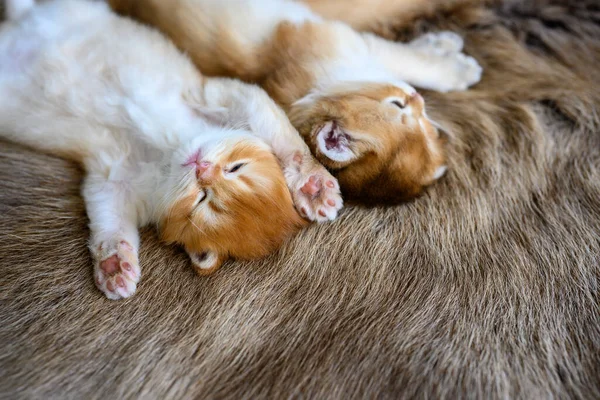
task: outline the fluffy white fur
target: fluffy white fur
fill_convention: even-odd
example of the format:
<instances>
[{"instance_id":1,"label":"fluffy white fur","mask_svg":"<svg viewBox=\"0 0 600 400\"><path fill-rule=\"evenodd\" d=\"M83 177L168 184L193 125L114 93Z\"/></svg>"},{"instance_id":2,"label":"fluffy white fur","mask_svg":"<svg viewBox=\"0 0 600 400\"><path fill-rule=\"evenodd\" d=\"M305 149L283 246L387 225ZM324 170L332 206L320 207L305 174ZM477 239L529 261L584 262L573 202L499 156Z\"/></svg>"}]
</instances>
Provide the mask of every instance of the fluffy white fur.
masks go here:
<instances>
[{"instance_id":1,"label":"fluffy white fur","mask_svg":"<svg viewBox=\"0 0 600 400\"><path fill-rule=\"evenodd\" d=\"M181 165L201 146L207 160L216 156L223 148L244 141L260 146L269 146L282 163L296 206L305 210L307 218L320 221L333 219L342 205L338 187L322 187L329 199L335 199L335 206L324 204L325 198L305 195L301 189L315 172L335 181L322 167L313 162L309 150L282 112L261 89L232 80L202 78L190 61L159 33L113 14L105 4L85 1L57 0L35 6L31 0L7 0L9 21L0 26L0 133L10 139L39 149L79 159L88 173L82 188L91 228L90 248L96 261L95 272L97 286L111 299L127 297L134 293L140 274L137 256L139 244L138 227L159 221L170 201L180 195L193 176ZM129 264L125 286L112 291L106 289L106 279L97 263L115 254ZM224 128L219 123L224 121L241 129Z\"/></svg>"}]
</instances>

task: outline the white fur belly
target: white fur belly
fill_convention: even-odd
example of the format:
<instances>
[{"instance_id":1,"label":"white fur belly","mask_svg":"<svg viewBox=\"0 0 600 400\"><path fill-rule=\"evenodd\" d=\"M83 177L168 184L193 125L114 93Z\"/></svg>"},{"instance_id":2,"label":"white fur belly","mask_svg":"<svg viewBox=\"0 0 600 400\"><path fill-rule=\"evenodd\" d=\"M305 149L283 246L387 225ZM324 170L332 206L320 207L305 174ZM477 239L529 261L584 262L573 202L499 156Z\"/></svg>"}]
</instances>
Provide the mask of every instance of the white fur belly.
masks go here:
<instances>
[{"instance_id":1,"label":"white fur belly","mask_svg":"<svg viewBox=\"0 0 600 400\"><path fill-rule=\"evenodd\" d=\"M57 1L37 5L32 15L28 16L25 21L7 22L3 23L0 32L0 71L5 75L11 73L13 77L28 70L35 62L41 50L49 44L71 33L69 32L80 27L92 27L101 23L103 19L110 15L106 5L101 3L83 4L77 1Z\"/></svg>"},{"instance_id":2,"label":"white fur belly","mask_svg":"<svg viewBox=\"0 0 600 400\"><path fill-rule=\"evenodd\" d=\"M104 152L112 158L129 154L139 141L155 147L169 146L192 113L184 104L182 96L187 85L197 84L197 73L192 64L165 39L157 33L109 14L105 7L97 7L88 2L56 2L47 7L41 5L23 21L4 25L0 31L0 127L2 134L13 140L52 151L84 153Z\"/></svg>"},{"instance_id":3,"label":"white fur belly","mask_svg":"<svg viewBox=\"0 0 600 400\"><path fill-rule=\"evenodd\" d=\"M8 43L4 46L0 46L0 79L13 79L19 75L27 71L35 61L39 53L39 41L30 39L22 39L14 43Z\"/></svg>"}]
</instances>

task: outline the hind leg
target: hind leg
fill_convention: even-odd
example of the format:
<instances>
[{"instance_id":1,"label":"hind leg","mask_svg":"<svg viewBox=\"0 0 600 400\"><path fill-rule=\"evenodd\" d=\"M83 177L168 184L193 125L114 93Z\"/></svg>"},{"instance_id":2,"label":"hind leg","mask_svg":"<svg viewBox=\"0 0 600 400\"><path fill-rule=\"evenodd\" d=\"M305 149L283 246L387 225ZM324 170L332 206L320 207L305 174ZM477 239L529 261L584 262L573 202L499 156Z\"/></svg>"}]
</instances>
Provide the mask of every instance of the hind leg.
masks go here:
<instances>
[{"instance_id":1,"label":"hind leg","mask_svg":"<svg viewBox=\"0 0 600 400\"><path fill-rule=\"evenodd\" d=\"M464 46L464 42L461 36L453 32L447 31L441 31L443 32L429 33L423 35L408 43L408 46L418 51L429 53L442 55L447 54L455 54L461 52Z\"/></svg>"},{"instance_id":2,"label":"hind leg","mask_svg":"<svg viewBox=\"0 0 600 400\"><path fill-rule=\"evenodd\" d=\"M460 90L465 90L481 80L482 69L474 58L468 56L461 52L463 44L462 38L450 32L443 32L435 34L427 34L407 44L390 42L371 34L364 34L364 38L372 54L384 67L398 78L418 87L444 92Z\"/></svg>"}]
</instances>

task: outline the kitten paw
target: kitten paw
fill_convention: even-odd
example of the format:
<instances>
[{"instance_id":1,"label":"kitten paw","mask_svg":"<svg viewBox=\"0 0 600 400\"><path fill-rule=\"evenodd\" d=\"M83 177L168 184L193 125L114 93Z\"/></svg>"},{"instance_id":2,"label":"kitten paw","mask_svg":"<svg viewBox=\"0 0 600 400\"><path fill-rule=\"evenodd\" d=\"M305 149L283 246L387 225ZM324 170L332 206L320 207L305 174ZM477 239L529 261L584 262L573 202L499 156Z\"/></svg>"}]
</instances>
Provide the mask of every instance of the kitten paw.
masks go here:
<instances>
[{"instance_id":1,"label":"kitten paw","mask_svg":"<svg viewBox=\"0 0 600 400\"><path fill-rule=\"evenodd\" d=\"M286 176L296 208L303 217L311 221L323 222L333 220L337 217L338 211L342 208L343 203L338 182L323 166L310 157L295 157L295 166L292 171L287 171Z\"/></svg>"},{"instance_id":2,"label":"kitten paw","mask_svg":"<svg viewBox=\"0 0 600 400\"><path fill-rule=\"evenodd\" d=\"M137 253L127 241L121 240L102 242L98 247L95 255L96 263L94 269L94 277L96 285L109 299L116 300L129 297L135 293L136 287L141 275Z\"/></svg>"},{"instance_id":3,"label":"kitten paw","mask_svg":"<svg viewBox=\"0 0 600 400\"><path fill-rule=\"evenodd\" d=\"M462 53L457 53L446 56L449 68L448 73L441 86L440 91L462 91L477 83L481 80L482 72L482 68L475 59Z\"/></svg>"},{"instance_id":4,"label":"kitten paw","mask_svg":"<svg viewBox=\"0 0 600 400\"><path fill-rule=\"evenodd\" d=\"M481 80L482 68L474 58L466 55L460 51L462 51L464 44L462 37L455 33L448 31L433 33L428 33L419 37L408 44L411 47L415 49L417 53L421 55L428 64L438 66L440 79L423 85L426 88L442 92L466 90L469 87L477 83Z\"/></svg>"},{"instance_id":5,"label":"kitten paw","mask_svg":"<svg viewBox=\"0 0 600 400\"><path fill-rule=\"evenodd\" d=\"M408 45L420 51L438 55L445 55L458 53L462 51L464 44L464 42L461 36L453 32L447 31L443 31L441 32L425 34L410 42Z\"/></svg>"}]
</instances>

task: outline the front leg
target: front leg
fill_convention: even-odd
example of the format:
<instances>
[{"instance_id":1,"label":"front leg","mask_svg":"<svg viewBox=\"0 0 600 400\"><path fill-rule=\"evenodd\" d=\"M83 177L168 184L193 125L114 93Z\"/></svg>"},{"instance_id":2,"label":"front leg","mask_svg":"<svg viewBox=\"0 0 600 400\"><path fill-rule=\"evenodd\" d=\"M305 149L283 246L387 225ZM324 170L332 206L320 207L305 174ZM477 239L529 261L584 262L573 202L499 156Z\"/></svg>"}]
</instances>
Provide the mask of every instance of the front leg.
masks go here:
<instances>
[{"instance_id":1,"label":"front leg","mask_svg":"<svg viewBox=\"0 0 600 400\"><path fill-rule=\"evenodd\" d=\"M369 33L362 34L371 54L389 71L400 79L418 87L444 92L460 90L464 90L480 81L482 69L475 59L462 53L463 39L452 31L426 34L407 44L388 41Z\"/></svg>"},{"instance_id":2,"label":"front leg","mask_svg":"<svg viewBox=\"0 0 600 400\"><path fill-rule=\"evenodd\" d=\"M83 194L90 223L91 236L89 246L94 262L94 278L96 285L109 299L114 300L128 297L134 294L141 274L138 258L139 236L136 219L135 201L132 197L132 191L124 181L111 181L97 175L88 175L84 184Z\"/></svg>"},{"instance_id":3,"label":"front leg","mask_svg":"<svg viewBox=\"0 0 600 400\"><path fill-rule=\"evenodd\" d=\"M233 124L240 123L248 126L253 134L268 143L282 164L284 173L296 207L305 218L321 222L335 219L343 204L338 182L312 155L309 148L284 113L264 91L258 87L233 80L212 78L205 85L205 97L210 106L227 108L228 122Z\"/></svg>"}]
</instances>

